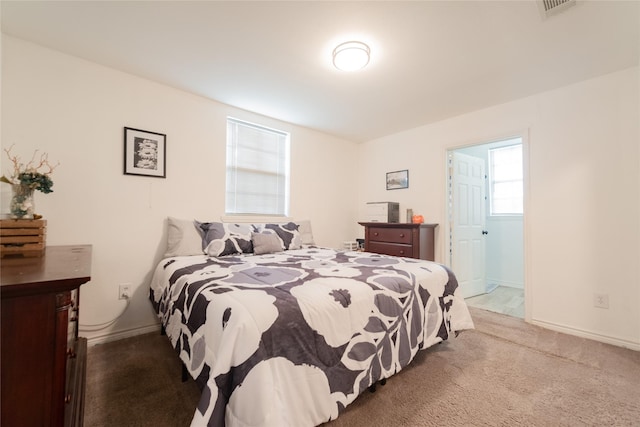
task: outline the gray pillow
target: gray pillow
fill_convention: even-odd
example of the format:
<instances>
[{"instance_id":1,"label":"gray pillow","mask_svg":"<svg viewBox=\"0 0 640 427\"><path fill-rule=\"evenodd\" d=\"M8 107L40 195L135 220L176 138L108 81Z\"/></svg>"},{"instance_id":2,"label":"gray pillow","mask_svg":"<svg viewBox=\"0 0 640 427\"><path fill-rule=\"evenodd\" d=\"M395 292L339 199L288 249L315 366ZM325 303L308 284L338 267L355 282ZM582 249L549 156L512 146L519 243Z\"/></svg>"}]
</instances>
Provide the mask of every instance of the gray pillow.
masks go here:
<instances>
[{"instance_id":1,"label":"gray pillow","mask_svg":"<svg viewBox=\"0 0 640 427\"><path fill-rule=\"evenodd\" d=\"M164 258L179 256L183 256L202 255L204 252L202 248L202 238L193 220L180 219L172 217L168 217L167 230L167 248Z\"/></svg>"},{"instance_id":2,"label":"gray pillow","mask_svg":"<svg viewBox=\"0 0 640 427\"><path fill-rule=\"evenodd\" d=\"M281 241L277 235L273 233L263 234L265 233L252 233L252 240L254 252L257 255L275 253L284 251L283 250Z\"/></svg>"}]
</instances>

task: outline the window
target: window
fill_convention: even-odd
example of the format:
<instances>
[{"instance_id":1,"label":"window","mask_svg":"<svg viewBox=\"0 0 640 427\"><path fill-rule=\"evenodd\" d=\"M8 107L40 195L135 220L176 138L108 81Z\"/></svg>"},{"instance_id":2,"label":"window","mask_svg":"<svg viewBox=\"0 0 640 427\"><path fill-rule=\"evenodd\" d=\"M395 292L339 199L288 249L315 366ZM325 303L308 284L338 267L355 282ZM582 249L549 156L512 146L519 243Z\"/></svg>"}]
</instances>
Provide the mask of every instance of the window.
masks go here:
<instances>
[{"instance_id":1,"label":"window","mask_svg":"<svg viewBox=\"0 0 640 427\"><path fill-rule=\"evenodd\" d=\"M490 174L490 216L509 215L523 215L523 177L522 144L513 145L489 150Z\"/></svg>"},{"instance_id":2,"label":"window","mask_svg":"<svg viewBox=\"0 0 640 427\"><path fill-rule=\"evenodd\" d=\"M289 134L284 132L237 120L229 117L227 121L226 174L226 214L237 214L288 215L289 196Z\"/></svg>"}]
</instances>

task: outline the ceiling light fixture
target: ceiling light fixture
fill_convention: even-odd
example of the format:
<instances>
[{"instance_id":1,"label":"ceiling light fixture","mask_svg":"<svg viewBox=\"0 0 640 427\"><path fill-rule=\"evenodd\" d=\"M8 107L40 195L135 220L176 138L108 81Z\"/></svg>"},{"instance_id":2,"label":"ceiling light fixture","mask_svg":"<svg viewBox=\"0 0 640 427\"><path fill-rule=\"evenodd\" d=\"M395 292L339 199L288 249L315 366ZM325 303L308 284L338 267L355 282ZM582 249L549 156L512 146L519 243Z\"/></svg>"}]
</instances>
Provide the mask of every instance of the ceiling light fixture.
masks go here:
<instances>
[{"instance_id":1,"label":"ceiling light fixture","mask_svg":"<svg viewBox=\"0 0 640 427\"><path fill-rule=\"evenodd\" d=\"M370 47L364 43L356 41L350 41L348 42L342 43L335 48L333 52L333 63L336 68L343 71L356 71L362 69L369 63L370 57Z\"/></svg>"}]
</instances>

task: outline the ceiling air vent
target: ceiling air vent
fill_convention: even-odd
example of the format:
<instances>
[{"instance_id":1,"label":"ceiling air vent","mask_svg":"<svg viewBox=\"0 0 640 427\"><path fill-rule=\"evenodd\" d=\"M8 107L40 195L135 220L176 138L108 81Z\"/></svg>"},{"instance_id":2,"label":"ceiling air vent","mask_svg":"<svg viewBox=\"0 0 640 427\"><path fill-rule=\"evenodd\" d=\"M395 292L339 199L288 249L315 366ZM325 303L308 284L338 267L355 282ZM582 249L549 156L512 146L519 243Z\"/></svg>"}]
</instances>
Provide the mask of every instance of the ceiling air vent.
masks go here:
<instances>
[{"instance_id":1,"label":"ceiling air vent","mask_svg":"<svg viewBox=\"0 0 640 427\"><path fill-rule=\"evenodd\" d=\"M543 20L551 16L559 13L576 4L576 0L540 0L538 3Z\"/></svg>"}]
</instances>

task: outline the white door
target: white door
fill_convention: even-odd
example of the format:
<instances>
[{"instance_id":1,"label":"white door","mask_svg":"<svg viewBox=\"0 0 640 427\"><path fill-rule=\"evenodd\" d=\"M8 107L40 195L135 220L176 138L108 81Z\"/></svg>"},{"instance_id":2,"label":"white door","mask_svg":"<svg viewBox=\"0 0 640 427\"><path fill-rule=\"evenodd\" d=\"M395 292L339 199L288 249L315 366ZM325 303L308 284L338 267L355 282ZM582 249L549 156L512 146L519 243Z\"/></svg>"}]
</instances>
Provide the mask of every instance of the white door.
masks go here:
<instances>
[{"instance_id":1,"label":"white door","mask_svg":"<svg viewBox=\"0 0 640 427\"><path fill-rule=\"evenodd\" d=\"M485 160L453 151L455 152L450 153L451 201L451 267L457 278L464 298L484 293L486 289L485 266L485 243L484 238L485 232Z\"/></svg>"}]
</instances>

